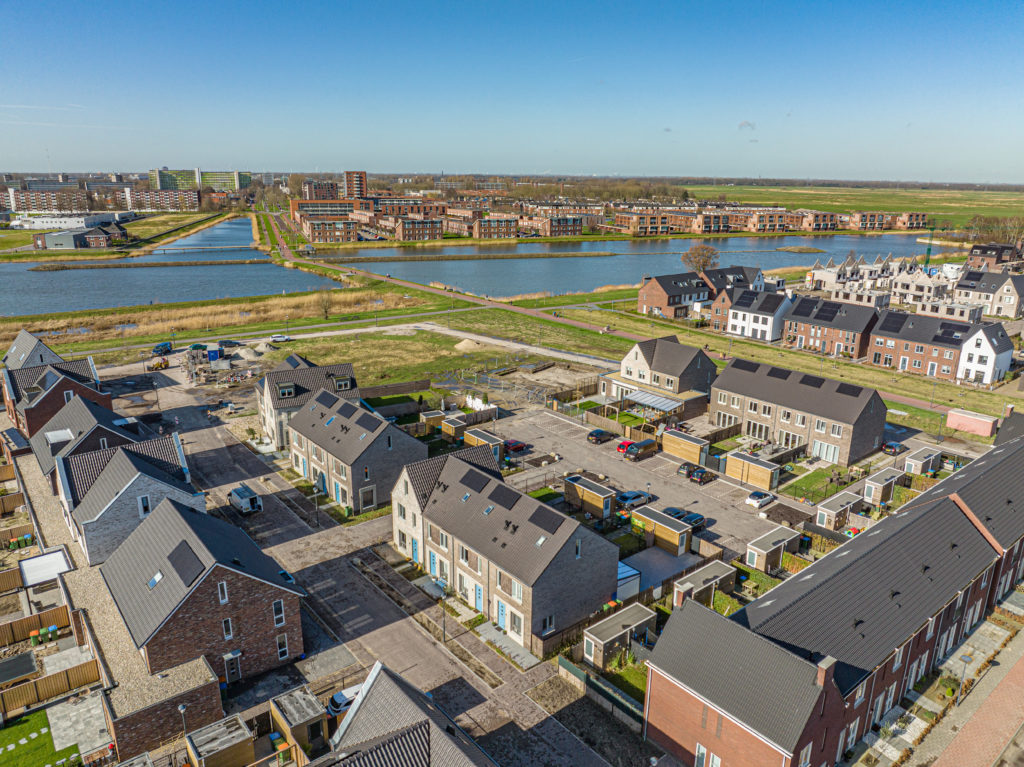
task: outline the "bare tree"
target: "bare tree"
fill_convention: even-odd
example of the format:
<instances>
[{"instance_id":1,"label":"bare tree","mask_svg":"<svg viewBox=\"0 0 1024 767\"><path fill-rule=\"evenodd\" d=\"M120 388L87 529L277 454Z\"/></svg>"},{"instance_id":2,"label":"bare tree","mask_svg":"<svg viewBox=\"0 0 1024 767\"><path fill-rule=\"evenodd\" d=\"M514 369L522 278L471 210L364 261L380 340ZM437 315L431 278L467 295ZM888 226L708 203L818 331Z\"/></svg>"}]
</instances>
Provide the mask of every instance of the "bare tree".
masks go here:
<instances>
[{"instance_id":1,"label":"bare tree","mask_svg":"<svg viewBox=\"0 0 1024 767\"><path fill-rule=\"evenodd\" d=\"M681 260L691 271L700 272L717 267L719 263L718 256L718 252L714 247L703 244L692 246L692 247L682 255Z\"/></svg>"},{"instance_id":2,"label":"bare tree","mask_svg":"<svg viewBox=\"0 0 1024 767\"><path fill-rule=\"evenodd\" d=\"M302 183L306 178L305 174L293 173L288 175L288 183L289 193L292 198L301 198L302 194Z\"/></svg>"},{"instance_id":3,"label":"bare tree","mask_svg":"<svg viewBox=\"0 0 1024 767\"><path fill-rule=\"evenodd\" d=\"M330 288L326 286L322 286L319 290L317 297L317 303L324 321L328 319L332 308L332 294Z\"/></svg>"}]
</instances>

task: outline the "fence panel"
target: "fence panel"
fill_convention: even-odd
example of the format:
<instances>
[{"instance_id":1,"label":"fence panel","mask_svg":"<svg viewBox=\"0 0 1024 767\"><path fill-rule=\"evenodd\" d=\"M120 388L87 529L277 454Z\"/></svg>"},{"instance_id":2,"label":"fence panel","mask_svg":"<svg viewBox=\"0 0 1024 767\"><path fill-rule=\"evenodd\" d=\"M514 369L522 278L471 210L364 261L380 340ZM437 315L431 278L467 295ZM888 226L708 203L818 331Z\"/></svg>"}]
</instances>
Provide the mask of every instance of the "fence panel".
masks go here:
<instances>
[{"instance_id":1,"label":"fence panel","mask_svg":"<svg viewBox=\"0 0 1024 767\"><path fill-rule=\"evenodd\" d=\"M69 681L68 670L64 670L33 680L36 687L36 694L39 700L44 701L48 699L59 695L73 688Z\"/></svg>"},{"instance_id":2,"label":"fence panel","mask_svg":"<svg viewBox=\"0 0 1024 767\"><path fill-rule=\"evenodd\" d=\"M6 570L0 571L0 593L2 593L21 588L23 584L20 569L16 567Z\"/></svg>"},{"instance_id":3,"label":"fence panel","mask_svg":"<svg viewBox=\"0 0 1024 767\"><path fill-rule=\"evenodd\" d=\"M27 534L34 535L34 528L32 524L27 524L0 530L0 547L6 548L11 540L22 538ZM6 499L17 497L21 498L21 493L14 496L6 496L0 497L0 508ZM23 504L23 497L18 503L18 505Z\"/></svg>"},{"instance_id":4,"label":"fence panel","mask_svg":"<svg viewBox=\"0 0 1024 767\"><path fill-rule=\"evenodd\" d=\"M15 479L14 465L12 464L4 464L0 465L0 481L9 481Z\"/></svg>"},{"instance_id":5,"label":"fence panel","mask_svg":"<svg viewBox=\"0 0 1024 767\"><path fill-rule=\"evenodd\" d=\"M31 631L53 625L64 628L70 625L69 613L66 605L61 605L40 613L27 616L0 625L0 646L4 646L28 639Z\"/></svg>"},{"instance_id":6,"label":"fence panel","mask_svg":"<svg viewBox=\"0 0 1024 767\"><path fill-rule=\"evenodd\" d=\"M21 506L25 505L25 498L23 493L16 493L0 496L0 514L7 514L14 513ZM27 532L33 532L33 527L29 524Z\"/></svg>"},{"instance_id":7,"label":"fence panel","mask_svg":"<svg viewBox=\"0 0 1024 767\"><path fill-rule=\"evenodd\" d=\"M97 660L94 659L73 667L67 670L69 689L72 689L92 684L100 681L99 665Z\"/></svg>"},{"instance_id":8,"label":"fence panel","mask_svg":"<svg viewBox=\"0 0 1024 767\"><path fill-rule=\"evenodd\" d=\"M13 687L0 693L0 709L5 715L9 712L34 704L39 700L34 682L28 682Z\"/></svg>"},{"instance_id":9,"label":"fence panel","mask_svg":"<svg viewBox=\"0 0 1024 767\"><path fill-rule=\"evenodd\" d=\"M7 714L12 711L62 695L70 691L99 681L98 662L94 659L76 666L23 683L0 693L0 713Z\"/></svg>"}]
</instances>

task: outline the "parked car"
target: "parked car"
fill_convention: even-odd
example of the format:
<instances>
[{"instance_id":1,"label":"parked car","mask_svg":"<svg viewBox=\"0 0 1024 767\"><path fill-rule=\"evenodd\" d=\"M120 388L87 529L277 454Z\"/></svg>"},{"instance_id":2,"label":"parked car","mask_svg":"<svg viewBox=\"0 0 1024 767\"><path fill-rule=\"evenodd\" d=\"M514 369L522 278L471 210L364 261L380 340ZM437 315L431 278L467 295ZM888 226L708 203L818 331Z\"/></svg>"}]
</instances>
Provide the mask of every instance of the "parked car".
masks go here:
<instances>
[{"instance_id":1,"label":"parked car","mask_svg":"<svg viewBox=\"0 0 1024 767\"><path fill-rule=\"evenodd\" d=\"M704 528L706 524L706 518L702 515L698 513L690 513L683 517L681 521L691 526L693 532L698 532Z\"/></svg>"},{"instance_id":2,"label":"parked car","mask_svg":"<svg viewBox=\"0 0 1024 767\"><path fill-rule=\"evenodd\" d=\"M351 706L359 692L363 689L361 684L346 688L332 696L327 705L327 709L328 713L334 716L339 716L345 714Z\"/></svg>"},{"instance_id":3,"label":"parked car","mask_svg":"<svg viewBox=\"0 0 1024 767\"><path fill-rule=\"evenodd\" d=\"M662 508L663 513L675 519L682 520L686 516L686 512L684 510L677 507L668 507L663 509Z\"/></svg>"},{"instance_id":4,"label":"parked car","mask_svg":"<svg viewBox=\"0 0 1024 767\"><path fill-rule=\"evenodd\" d=\"M707 469L701 468L691 474L689 478L691 482L693 482L702 485L706 484L716 479L717 475Z\"/></svg>"},{"instance_id":5,"label":"parked car","mask_svg":"<svg viewBox=\"0 0 1024 767\"><path fill-rule=\"evenodd\" d=\"M688 462L680 465L677 470L677 474L688 478L696 471L700 468L696 465Z\"/></svg>"},{"instance_id":6,"label":"parked car","mask_svg":"<svg viewBox=\"0 0 1024 767\"><path fill-rule=\"evenodd\" d=\"M634 441L628 440L623 440L618 444L617 448L617 452L621 453L625 453L630 446L634 444Z\"/></svg>"},{"instance_id":7,"label":"parked car","mask_svg":"<svg viewBox=\"0 0 1024 767\"><path fill-rule=\"evenodd\" d=\"M902 443L891 441L883 444L882 447L882 452L888 455L898 455L908 449Z\"/></svg>"},{"instance_id":8,"label":"parked car","mask_svg":"<svg viewBox=\"0 0 1024 767\"><path fill-rule=\"evenodd\" d=\"M653 498L652 494L642 491L624 491L616 496L616 500L622 509L632 509L649 503Z\"/></svg>"},{"instance_id":9,"label":"parked car","mask_svg":"<svg viewBox=\"0 0 1024 767\"><path fill-rule=\"evenodd\" d=\"M657 441L652 439L647 439L632 444L626 449L625 456L626 459L635 462L654 455L658 450Z\"/></svg>"},{"instance_id":10,"label":"parked car","mask_svg":"<svg viewBox=\"0 0 1024 767\"><path fill-rule=\"evenodd\" d=\"M513 453L521 452L527 449L527 445L520 441L512 439L504 440L504 447L506 452Z\"/></svg>"},{"instance_id":11,"label":"parked car","mask_svg":"<svg viewBox=\"0 0 1024 767\"><path fill-rule=\"evenodd\" d=\"M293 340L290 336L282 334L274 334L269 338L270 342L277 343L287 342Z\"/></svg>"},{"instance_id":12,"label":"parked car","mask_svg":"<svg viewBox=\"0 0 1024 767\"><path fill-rule=\"evenodd\" d=\"M153 347L152 352L152 356L161 356L169 354L173 352L172 344L169 342L162 342Z\"/></svg>"},{"instance_id":13,"label":"parked car","mask_svg":"<svg viewBox=\"0 0 1024 767\"><path fill-rule=\"evenodd\" d=\"M220 348L229 348L238 347L244 344L240 342L228 339L218 341Z\"/></svg>"},{"instance_id":14,"label":"parked car","mask_svg":"<svg viewBox=\"0 0 1024 767\"><path fill-rule=\"evenodd\" d=\"M752 506L758 510L776 500L774 495L763 491L753 491L746 498L745 503Z\"/></svg>"},{"instance_id":15,"label":"parked car","mask_svg":"<svg viewBox=\"0 0 1024 767\"><path fill-rule=\"evenodd\" d=\"M187 348L190 350L200 350L207 351L207 345L202 343L193 343Z\"/></svg>"},{"instance_id":16,"label":"parked car","mask_svg":"<svg viewBox=\"0 0 1024 767\"><path fill-rule=\"evenodd\" d=\"M615 438L616 435L612 432L601 429L595 429L588 434L587 437L588 442L595 444L602 444Z\"/></svg>"}]
</instances>

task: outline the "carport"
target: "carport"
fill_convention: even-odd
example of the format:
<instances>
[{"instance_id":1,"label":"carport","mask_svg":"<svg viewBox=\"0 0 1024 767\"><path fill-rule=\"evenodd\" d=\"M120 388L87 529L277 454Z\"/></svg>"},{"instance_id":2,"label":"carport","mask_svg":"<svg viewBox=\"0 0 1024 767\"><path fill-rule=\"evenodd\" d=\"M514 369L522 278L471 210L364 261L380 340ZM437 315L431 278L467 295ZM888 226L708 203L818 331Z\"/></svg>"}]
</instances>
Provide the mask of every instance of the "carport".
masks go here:
<instances>
[{"instance_id":1,"label":"carport","mask_svg":"<svg viewBox=\"0 0 1024 767\"><path fill-rule=\"evenodd\" d=\"M685 405L683 401L650 392L638 390L624 395L623 402L632 402L646 409L650 409L663 413L672 413Z\"/></svg>"},{"instance_id":2,"label":"carport","mask_svg":"<svg viewBox=\"0 0 1024 767\"><path fill-rule=\"evenodd\" d=\"M618 564L616 599L621 601L629 598L639 593L641 575L639 571L625 563L621 561Z\"/></svg>"},{"instance_id":3,"label":"carport","mask_svg":"<svg viewBox=\"0 0 1024 767\"><path fill-rule=\"evenodd\" d=\"M32 676L39 669L34 655L30 650L0 661L0 690L11 686Z\"/></svg>"}]
</instances>

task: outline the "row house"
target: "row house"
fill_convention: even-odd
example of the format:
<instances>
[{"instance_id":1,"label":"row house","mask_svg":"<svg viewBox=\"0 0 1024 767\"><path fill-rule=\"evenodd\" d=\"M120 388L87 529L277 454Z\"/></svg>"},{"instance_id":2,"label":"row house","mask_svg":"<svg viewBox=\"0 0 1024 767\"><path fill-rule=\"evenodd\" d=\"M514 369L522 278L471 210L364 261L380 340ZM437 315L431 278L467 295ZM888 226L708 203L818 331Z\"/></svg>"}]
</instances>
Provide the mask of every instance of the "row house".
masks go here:
<instances>
[{"instance_id":1,"label":"row house","mask_svg":"<svg viewBox=\"0 0 1024 767\"><path fill-rule=\"evenodd\" d=\"M539 216L521 215L518 220L519 228L535 232L540 236L546 237L579 236L583 234L583 223L581 218L577 216Z\"/></svg>"},{"instance_id":2,"label":"row house","mask_svg":"<svg viewBox=\"0 0 1024 767\"><path fill-rule=\"evenodd\" d=\"M622 359L618 371L602 374L600 388L601 395L619 399L623 399L642 391L657 394L664 398L673 399L673 395L698 392L707 395L717 373L717 368L709 356L699 348L681 344L674 335L638 342Z\"/></svg>"},{"instance_id":3,"label":"row house","mask_svg":"<svg viewBox=\"0 0 1024 767\"><path fill-rule=\"evenodd\" d=\"M749 766L809 767L835 764L879 723L917 682L939 666L994 605L1004 598L1024 574L1024 517L1014 508L1024 473L1024 440L1019 439L981 458L927 491L897 514L887 518L728 618L688 599L672 614L649 660L643 734L686 763Z\"/></svg>"},{"instance_id":4,"label":"row house","mask_svg":"<svg viewBox=\"0 0 1024 767\"><path fill-rule=\"evenodd\" d=\"M870 342L870 332L877 321L877 313L874 308L803 296L797 297L784 318L785 326L784 343L791 348L806 349L826 355L850 357L856 359L866 356Z\"/></svg>"},{"instance_id":5,"label":"row house","mask_svg":"<svg viewBox=\"0 0 1024 767\"><path fill-rule=\"evenodd\" d=\"M769 232L782 232L790 230L791 215L783 209L758 209L754 210L730 211L730 231Z\"/></svg>"},{"instance_id":6,"label":"row house","mask_svg":"<svg viewBox=\"0 0 1024 767\"><path fill-rule=\"evenodd\" d=\"M574 631L615 596L617 587L618 547L570 517L505 484L487 447L475 447L491 458L486 471L456 455L441 456L405 466L392 491L394 541L399 551L425 569L438 584L454 590L464 601L492 621L513 641L541 657L560 643L566 631ZM488 460L479 455L477 463Z\"/></svg>"},{"instance_id":7,"label":"row house","mask_svg":"<svg viewBox=\"0 0 1024 767\"><path fill-rule=\"evenodd\" d=\"M726 333L759 340L775 342L781 338L784 330L784 317L792 303L786 295L773 292L732 288L726 291L729 295L728 324L723 328Z\"/></svg>"},{"instance_id":8,"label":"row house","mask_svg":"<svg viewBox=\"0 0 1024 767\"><path fill-rule=\"evenodd\" d=\"M265 673L304 655L301 602L306 592L239 527L167 499L159 504L98 570L149 673L155 675L202 656L227 685Z\"/></svg>"},{"instance_id":9,"label":"row house","mask_svg":"<svg viewBox=\"0 0 1024 767\"><path fill-rule=\"evenodd\" d=\"M855 285L835 287L829 291L829 300L836 302L867 307L880 311L889 307L891 303L891 294L887 291L859 288Z\"/></svg>"},{"instance_id":10,"label":"row house","mask_svg":"<svg viewBox=\"0 0 1024 767\"><path fill-rule=\"evenodd\" d=\"M91 356L83 359L56 362L14 369L5 368L0 372L2 376L4 404L8 415L24 437L30 438L43 427L74 397L81 397L110 410L112 403L112 394L104 391Z\"/></svg>"},{"instance_id":11,"label":"row house","mask_svg":"<svg viewBox=\"0 0 1024 767\"><path fill-rule=\"evenodd\" d=\"M518 216L507 214L501 214L493 213L483 218L483 211L472 211L482 215L474 216L457 216L449 215L444 218L444 232L479 239L505 239L518 237Z\"/></svg>"},{"instance_id":12,"label":"row house","mask_svg":"<svg viewBox=\"0 0 1024 767\"><path fill-rule=\"evenodd\" d=\"M858 258L852 251L843 261L837 263L831 258L823 265L818 260L806 275L805 287L814 290L830 290L839 287L863 290L888 289L894 277L917 269L916 261L909 257L904 259L888 256L876 258L874 262L868 263L863 256Z\"/></svg>"},{"instance_id":13,"label":"row house","mask_svg":"<svg viewBox=\"0 0 1024 767\"><path fill-rule=\"evenodd\" d=\"M916 313L920 315L939 317L949 320L973 324L982 322L983 316L983 307L979 304L954 303L947 301L930 301L923 302L916 307Z\"/></svg>"},{"instance_id":14,"label":"row house","mask_svg":"<svg viewBox=\"0 0 1024 767\"><path fill-rule=\"evenodd\" d=\"M619 231L633 236L666 235L671 232L668 212L663 210L654 210L642 211L616 211L614 217L614 227Z\"/></svg>"},{"instance_id":15,"label":"row house","mask_svg":"<svg viewBox=\"0 0 1024 767\"><path fill-rule=\"evenodd\" d=\"M288 422L290 460L294 469L312 482L313 486L343 507L350 505L357 513L370 510L387 501L387 496L405 465L427 457L427 446L375 413L369 411L337 393L321 389Z\"/></svg>"},{"instance_id":16,"label":"row house","mask_svg":"<svg viewBox=\"0 0 1024 767\"><path fill-rule=\"evenodd\" d=\"M371 202L373 211L383 216L405 217L418 216L430 219L443 217L447 212L447 202L440 200L426 199L414 197L408 198L378 196L364 198Z\"/></svg>"},{"instance_id":17,"label":"row house","mask_svg":"<svg viewBox=\"0 0 1024 767\"><path fill-rule=\"evenodd\" d=\"M892 301L898 304L905 304L917 306L922 303L946 298L948 287L948 281L938 273L930 274L921 268L912 272L906 272L897 276L892 279L890 289Z\"/></svg>"},{"instance_id":18,"label":"row house","mask_svg":"<svg viewBox=\"0 0 1024 767\"><path fill-rule=\"evenodd\" d=\"M962 274L955 287L955 297L957 301L981 305L984 314L1015 319L1020 318L1024 312L1024 275L1012 275L1002 272L994 272L969 269Z\"/></svg>"},{"instance_id":19,"label":"row house","mask_svg":"<svg viewBox=\"0 0 1024 767\"><path fill-rule=\"evenodd\" d=\"M1002 379L1011 366L1013 345L1003 326L999 323L979 324L951 321L939 317L886 310L880 313L878 321L872 331L869 360L872 364L953 382L963 381L986 384Z\"/></svg>"},{"instance_id":20,"label":"row house","mask_svg":"<svg viewBox=\"0 0 1024 767\"><path fill-rule=\"evenodd\" d=\"M1015 244L986 243L988 244L974 244L971 248L965 266L966 270L983 270L993 272L1021 264L1021 251Z\"/></svg>"},{"instance_id":21,"label":"row house","mask_svg":"<svg viewBox=\"0 0 1024 767\"><path fill-rule=\"evenodd\" d=\"M883 439L887 409L878 393L873 389L742 359L734 359L718 376L712 386L708 417L717 426L740 425L742 434L787 448L806 446L809 455L844 466L855 463L878 449Z\"/></svg>"},{"instance_id":22,"label":"row house","mask_svg":"<svg viewBox=\"0 0 1024 767\"><path fill-rule=\"evenodd\" d=\"M326 244L359 241L358 222L343 214L329 215L313 215L300 213L298 217L298 223L303 234L309 242L317 244Z\"/></svg>"}]
</instances>

